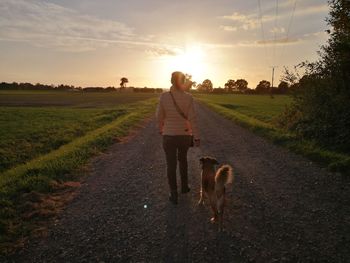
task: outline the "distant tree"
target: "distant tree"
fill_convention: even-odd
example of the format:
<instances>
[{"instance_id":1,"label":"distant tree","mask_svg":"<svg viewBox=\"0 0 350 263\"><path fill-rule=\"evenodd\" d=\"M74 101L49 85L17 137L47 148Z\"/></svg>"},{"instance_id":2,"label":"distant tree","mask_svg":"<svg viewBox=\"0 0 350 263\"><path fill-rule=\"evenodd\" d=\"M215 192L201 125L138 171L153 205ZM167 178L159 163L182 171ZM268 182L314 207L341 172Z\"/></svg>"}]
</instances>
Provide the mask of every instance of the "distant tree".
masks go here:
<instances>
[{"instance_id":1,"label":"distant tree","mask_svg":"<svg viewBox=\"0 0 350 263\"><path fill-rule=\"evenodd\" d=\"M128 78L124 77L123 77L119 80L121 81L120 84L120 88L123 88L121 89L126 88L126 83L130 82L129 81Z\"/></svg>"},{"instance_id":2,"label":"distant tree","mask_svg":"<svg viewBox=\"0 0 350 263\"><path fill-rule=\"evenodd\" d=\"M192 75L185 73L185 81L192 81Z\"/></svg>"},{"instance_id":3,"label":"distant tree","mask_svg":"<svg viewBox=\"0 0 350 263\"><path fill-rule=\"evenodd\" d=\"M248 82L244 79L238 79L237 81L236 79L235 85L239 91L244 92L248 87Z\"/></svg>"},{"instance_id":4,"label":"distant tree","mask_svg":"<svg viewBox=\"0 0 350 263\"><path fill-rule=\"evenodd\" d=\"M186 90L188 91L192 88L196 87L196 82L192 81L192 75L186 73L185 76Z\"/></svg>"},{"instance_id":5,"label":"distant tree","mask_svg":"<svg viewBox=\"0 0 350 263\"><path fill-rule=\"evenodd\" d=\"M270 90L271 85L269 81L265 80L261 80L263 81L260 81L256 88L256 91L259 93L268 93Z\"/></svg>"},{"instance_id":6,"label":"distant tree","mask_svg":"<svg viewBox=\"0 0 350 263\"><path fill-rule=\"evenodd\" d=\"M107 87L105 90L109 92L116 91L116 88L114 87Z\"/></svg>"},{"instance_id":7,"label":"distant tree","mask_svg":"<svg viewBox=\"0 0 350 263\"><path fill-rule=\"evenodd\" d=\"M69 90L73 90L74 88L74 86L67 85L61 84L62 85L58 85L56 88L56 90L62 90L60 91Z\"/></svg>"},{"instance_id":8,"label":"distant tree","mask_svg":"<svg viewBox=\"0 0 350 263\"><path fill-rule=\"evenodd\" d=\"M225 90L229 91L227 92L232 92L236 87L236 82L234 80L230 79L225 83L224 87L225 85Z\"/></svg>"},{"instance_id":9,"label":"distant tree","mask_svg":"<svg viewBox=\"0 0 350 263\"><path fill-rule=\"evenodd\" d=\"M278 93L283 94L287 93L289 88L289 84L285 81L281 81L278 86L277 91Z\"/></svg>"},{"instance_id":10,"label":"distant tree","mask_svg":"<svg viewBox=\"0 0 350 263\"><path fill-rule=\"evenodd\" d=\"M213 88L213 86L212 82L208 79L207 79L203 81L201 85L202 92L203 91L208 92L212 92Z\"/></svg>"},{"instance_id":11,"label":"distant tree","mask_svg":"<svg viewBox=\"0 0 350 263\"><path fill-rule=\"evenodd\" d=\"M247 94L256 94L257 93L256 89L252 89L248 88L245 90L244 89L244 93Z\"/></svg>"},{"instance_id":12,"label":"distant tree","mask_svg":"<svg viewBox=\"0 0 350 263\"><path fill-rule=\"evenodd\" d=\"M82 90L85 92L105 92L106 90L104 88L100 87L86 87Z\"/></svg>"},{"instance_id":13,"label":"distant tree","mask_svg":"<svg viewBox=\"0 0 350 263\"><path fill-rule=\"evenodd\" d=\"M295 66L293 71L286 67L284 67L284 72L281 78L281 81L287 82L289 86L291 86L297 83L301 78L299 71L297 66Z\"/></svg>"},{"instance_id":14,"label":"distant tree","mask_svg":"<svg viewBox=\"0 0 350 263\"><path fill-rule=\"evenodd\" d=\"M221 94L225 93L225 89L224 89L220 87L216 88L214 88L212 92L212 93Z\"/></svg>"}]
</instances>

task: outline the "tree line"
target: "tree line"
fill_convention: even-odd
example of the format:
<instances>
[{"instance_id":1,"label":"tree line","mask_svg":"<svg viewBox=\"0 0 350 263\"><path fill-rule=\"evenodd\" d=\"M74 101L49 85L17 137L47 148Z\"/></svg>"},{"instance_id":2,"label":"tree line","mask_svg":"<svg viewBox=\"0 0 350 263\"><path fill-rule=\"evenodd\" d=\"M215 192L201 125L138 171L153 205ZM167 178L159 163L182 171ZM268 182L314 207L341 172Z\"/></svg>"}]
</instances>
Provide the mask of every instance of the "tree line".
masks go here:
<instances>
[{"instance_id":1,"label":"tree line","mask_svg":"<svg viewBox=\"0 0 350 263\"><path fill-rule=\"evenodd\" d=\"M126 88L125 85L117 88L112 86L106 87L85 87L83 88L78 86L78 87L71 85L63 85L65 84L57 85L48 85L37 83L38 84L26 83L22 83L12 82L14 83L0 82L0 90L26 90L49 91L61 91L84 92L132 92L155 93L161 93L163 90L159 88L151 88L145 87L141 88L135 87L130 87Z\"/></svg>"},{"instance_id":2,"label":"tree line","mask_svg":"<svg viewBox=\"0 0 350 263\"><path fill-rule=\"evenodd\" d=\"M259 82L255 89L248 88L248 81L244 79L238 79L236 80L230 79L225 83L223 89L222 87L214 88L211 80L207 79L195 86L195 88L198 92L205 93L212 93L216 94L231 93L254 94L286 94L293 90L297 86L291 85L286 81L282 80L277 87L271 87L271 83L267 80L263 80Z\"/></svg>"}]
</instances>

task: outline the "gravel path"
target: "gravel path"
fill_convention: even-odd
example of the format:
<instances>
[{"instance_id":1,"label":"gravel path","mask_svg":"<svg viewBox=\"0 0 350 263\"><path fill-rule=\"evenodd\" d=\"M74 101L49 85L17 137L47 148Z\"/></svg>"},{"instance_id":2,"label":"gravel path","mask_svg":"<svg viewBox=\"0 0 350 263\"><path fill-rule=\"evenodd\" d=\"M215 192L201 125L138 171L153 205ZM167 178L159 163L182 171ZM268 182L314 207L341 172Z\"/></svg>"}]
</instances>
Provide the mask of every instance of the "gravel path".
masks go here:
<instances>
[{"instance_id":1,"label":"gravel path","mask_svg":"<svg viewBox=\"0 0 350 263\"><path fill-rule=\"evenodd\" d=\"M168 189L165 172L165 161L161 145L161 138L156 132L154 120L150 121L135 137L127 142L113 145L107 153L94 160L92 173L82 185L77 196L60 215L55 225L51 227L47 237L33 240L13 258L13 262L299 262L323 261L336 262L345 262L349 256L349 181L339 175L331 174L301 157L295 155L282 148L278 147L225 119L203 106L198 105L200 125L202 132L202 145L200 149L191 149L189 154L191 193L180 196L179 204L176 208L167 201ZM234 185L228 194L228 203L225 216L225 232L218 233L215 226L209 223L210 211L208 207L201 208L196 206L199 197L200 173L198 159L203 155L215 156L220 162L233 165L236 177Z\"/></svg>"}]
</instances>

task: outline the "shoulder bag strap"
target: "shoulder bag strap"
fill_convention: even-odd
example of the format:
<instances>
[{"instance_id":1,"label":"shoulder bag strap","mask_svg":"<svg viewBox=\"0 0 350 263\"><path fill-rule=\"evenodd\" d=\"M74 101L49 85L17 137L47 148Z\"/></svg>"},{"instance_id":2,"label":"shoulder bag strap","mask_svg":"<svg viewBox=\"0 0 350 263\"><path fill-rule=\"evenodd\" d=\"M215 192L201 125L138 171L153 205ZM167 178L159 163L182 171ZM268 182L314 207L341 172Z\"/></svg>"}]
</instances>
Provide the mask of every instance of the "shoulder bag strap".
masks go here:
<instances>
[{"instance_id":1,"label":"shoulder bag strap","mask_svg":"<svg viewBox=\"0 0 350 263\"><path fill-rule=\"evenodd\" d=\"M169 92L173 101L175 107L177 111L184 119L188 121L188 118L180 108L176 102L176 101L172 93L171 92L170 90Z\"/></svg>"}]
</instances>

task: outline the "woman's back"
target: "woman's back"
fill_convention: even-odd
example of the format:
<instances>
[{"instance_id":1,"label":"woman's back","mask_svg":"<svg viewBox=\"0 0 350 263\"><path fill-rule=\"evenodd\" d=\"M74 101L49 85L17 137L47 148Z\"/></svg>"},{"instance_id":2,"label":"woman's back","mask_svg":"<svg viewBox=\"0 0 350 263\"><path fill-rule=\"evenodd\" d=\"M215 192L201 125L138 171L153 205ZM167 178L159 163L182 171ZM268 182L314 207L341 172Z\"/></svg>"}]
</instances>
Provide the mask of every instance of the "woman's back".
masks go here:
<instances>
[{"instance_id":1,"label":"woman's back","mask_svg":"<svg viewBox=\"0 0 350 263\"><path fill-rule=\"evenodd\" d=\"M163 116L163 135L191 135L191 130L188 123L184 117L180 115L175 106L171 94L173 97L181 111L185 114L189 121L193 117L191 113L193 106L193 99L191 94L185 92L179 91L175 88L171 88L170 92L162 93L160 100L160 105L159 112L161 109Z\"/></svg>"}]
</instances>

